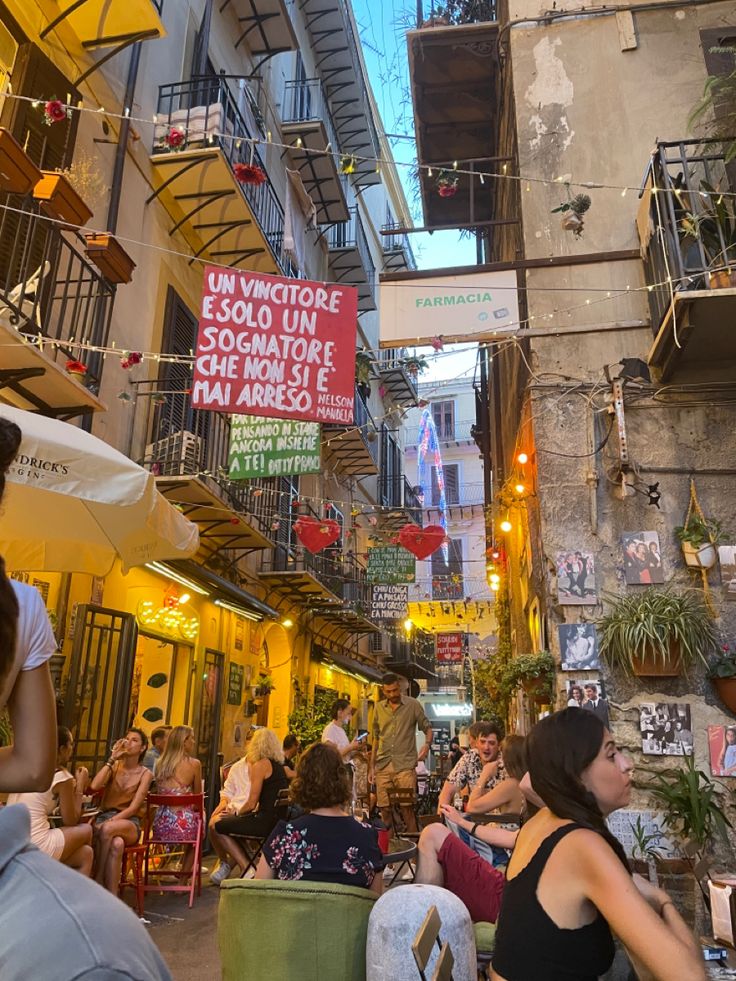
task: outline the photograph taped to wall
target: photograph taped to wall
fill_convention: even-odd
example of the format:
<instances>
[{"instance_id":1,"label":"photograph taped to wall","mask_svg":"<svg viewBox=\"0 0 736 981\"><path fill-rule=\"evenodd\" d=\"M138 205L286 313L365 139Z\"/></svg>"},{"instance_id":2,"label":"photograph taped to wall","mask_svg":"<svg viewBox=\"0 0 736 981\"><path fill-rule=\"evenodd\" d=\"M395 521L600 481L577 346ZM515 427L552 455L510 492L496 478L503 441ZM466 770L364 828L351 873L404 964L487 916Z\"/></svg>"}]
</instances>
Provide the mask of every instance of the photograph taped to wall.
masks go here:
<instances>
[{"instance_id":1,"label":"photograph taped to wall","mask_svg":"<svg viewBox=\"0 0 736 981\"><path fill-rule=\"evenodd\" d=\"M690 704L681 703L655 703L649 702L639 705L642 752L648 755L668 755L672 756L693 755L693 739Z\"/></svg>"},{"instance_id":2,"label":"photograph taped to wall","mask_svg":"<svg viewBox=\"0 0 736 981\"><path fill-rule=\"evenodd\" d=\"M658 532L642 531L641 532L625 533L622 537L622 546L626 584L631 585L642 584L647 585L664 583L664 578Z\"/></svg>"},{"instance_id":3,"label":"photograph taped to wall","mask_svg":"<svg viewBox=\"0 0 736 981\"><path fill-rule=\"evenodd\" d=\"M721 576L724 594L727 599L736 601L736 545L723 545L718 547L718 555L721 571Z\"/></svg>"},{"instance_id":4,"label":"photograph taped to wall","mask_svg":"<svg viewBox=\"0 0 736 981\"><path fill-rule=\"evenodd\" d=\"M713 776L724 777L736 777L736 725L723 725L719 726L708 726L708 741L710 768Z\"/></svg>"},{"instance_id":5,"label":"photograph taped to wall","mask_svg":"<svg viewBox=\"0 0 736 981\"><path fill-rule=\"evenodd\" d=\"M591 605L597 602L595 578L594 558L591 553L578 550L571 550L558 553L556 559L558 598L558 602L563 605Z\"/></svg>"},{"instance_id":6,"label":"photograph taped to wall","mask_svg":"<svg viewBox=\"0 0 736 981\"><path fill-rule=\"evenodd\" d=\"M610 728L609 710L604 683L600 677L591 678L566 678L567 707L578 707L585 710L592 711L603 721L606 726Z\"/></svg>"},{"instance_id":7,"label":"photograph taped to wall","mask_svg":"<svg viewBox=\"0 0 736 981\"><path fill-rule=\"evenodd\" d=\"M561 665L563 670L600 670L597 633L594 624L584 623L558 624Z\"/></svg>"}]
</instances>

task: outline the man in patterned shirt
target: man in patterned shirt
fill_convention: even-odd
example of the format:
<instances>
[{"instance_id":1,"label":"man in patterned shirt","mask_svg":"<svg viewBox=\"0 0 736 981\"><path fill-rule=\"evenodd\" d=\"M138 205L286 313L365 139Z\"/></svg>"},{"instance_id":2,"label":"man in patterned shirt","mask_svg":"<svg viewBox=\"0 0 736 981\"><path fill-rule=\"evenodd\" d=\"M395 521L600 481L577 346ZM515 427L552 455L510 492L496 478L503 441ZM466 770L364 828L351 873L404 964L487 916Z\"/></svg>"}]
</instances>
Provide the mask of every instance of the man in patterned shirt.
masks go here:
<instances>
[{"instance_id":1,"label":"man in patterned shirt","mask_svg":"<svg viewBox=\"0 0 736 981\"><path fill-rule=\"evenodd\" d=\"M485 766L490 763L497 762L497 766L493 775L486 782L486 789L492 789L504 776L502 759L499 754L501 738L500 732L495 724L481 721L473 724L469 730L470 737L475 740L475 747L466 752L450 773L443 786L439 797L438 813L442 813L441 809L443 805L453 803L454 796L465 788L470 792L478 782Z\"/></svg>"}]
</instances>

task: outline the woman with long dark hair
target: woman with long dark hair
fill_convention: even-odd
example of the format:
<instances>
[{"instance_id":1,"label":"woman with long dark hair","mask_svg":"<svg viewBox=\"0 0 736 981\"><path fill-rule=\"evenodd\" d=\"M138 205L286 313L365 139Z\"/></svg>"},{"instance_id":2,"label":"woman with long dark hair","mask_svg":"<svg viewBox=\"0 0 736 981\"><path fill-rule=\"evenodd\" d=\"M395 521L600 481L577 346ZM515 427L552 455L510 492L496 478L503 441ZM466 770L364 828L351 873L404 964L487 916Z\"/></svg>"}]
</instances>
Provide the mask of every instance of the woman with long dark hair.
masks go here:
<instances>
[{"instance_id":1,"label":"woman with long dark hair","mask_svg":"<svg viewBox=\"0 0 736 981\"><path fill-rule=\"evenodd\" d=\"M607 827L605 817L630 801L632 762L618 750L610 733L595 714L569 707L538 722L527 739L531 785L546 805L521 828L508 869L496 936L492 978L496 981L594 981L609 969L614 958L613 932L619 937L635 960L643 965L657 981L671 981L673 964L677 965L677 981L705 981L701 951L666 893L638 876L631 876L623 848Z\"/></svg>"}]
</instances>

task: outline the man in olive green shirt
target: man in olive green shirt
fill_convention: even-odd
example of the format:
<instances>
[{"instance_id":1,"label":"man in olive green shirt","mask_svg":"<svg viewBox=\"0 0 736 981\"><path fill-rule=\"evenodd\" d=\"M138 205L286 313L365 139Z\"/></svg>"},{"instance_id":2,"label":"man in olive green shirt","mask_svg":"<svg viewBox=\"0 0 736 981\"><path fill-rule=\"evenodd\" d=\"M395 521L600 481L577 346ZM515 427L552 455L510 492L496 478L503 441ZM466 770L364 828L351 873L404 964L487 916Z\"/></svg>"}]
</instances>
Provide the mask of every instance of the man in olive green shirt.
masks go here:
<instances>
[{"instance_id":1,"label":"man in olive green shirt","mask_svg":"<svg viewBox=\"0 0 736 981\"><path fill-rule=\"evenodd\" d=\"M376 783L377 803L383 820L387 827L392 828L389 790L412 790L416 795L416 764L427 757L432 741L432 728L419 702L413 698L401 694L399 677L394 674L385 674L382 680L383 699L376 704L373 720L373 738L368 780ZM407 830L416 832L417 826L413 807L408 805L401 808L402 814ZM417 728L425 733L425 743L418 753L416 747L416 732Z\"/></svg>"}]
</instances>

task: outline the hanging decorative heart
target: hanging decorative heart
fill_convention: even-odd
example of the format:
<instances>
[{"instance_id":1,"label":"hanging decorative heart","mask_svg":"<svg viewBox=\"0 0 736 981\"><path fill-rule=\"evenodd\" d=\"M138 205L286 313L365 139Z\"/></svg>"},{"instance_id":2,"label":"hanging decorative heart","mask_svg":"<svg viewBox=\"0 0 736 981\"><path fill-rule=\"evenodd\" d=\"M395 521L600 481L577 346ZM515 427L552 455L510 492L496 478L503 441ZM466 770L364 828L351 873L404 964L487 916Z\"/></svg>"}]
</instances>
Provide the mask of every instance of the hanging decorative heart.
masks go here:
<instances>
[{"instance_id":1,"label":"hanging decorative heart","mask_svg":"<svg viewBox=\"0 0 736 981\"><path fill-rule=\"evenodd\" d=\"M340 526L337 521L330 519L321 520L309 517L302 517L294 522L293 529L299 540L312 554L316 554L339 539L341 532Z\"/></svg>"},{"instance_id":2,"label":"hanging decorative heart","mask_svg":"<svg viewBox=\"0 0 736 981\"><path fill-rule=\"evenodd\" d=\"M419 559L426 559L442 545L446 536L445 530L440 525L429 525L423 529L409 522L399 530L399 543Z\"/></svg>"}]
</instances>

